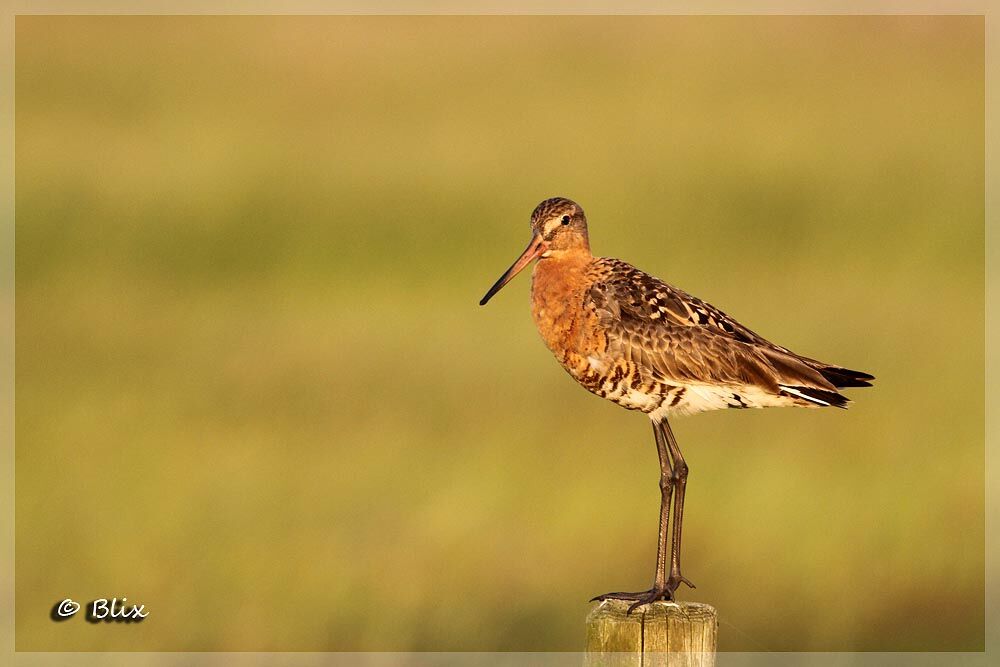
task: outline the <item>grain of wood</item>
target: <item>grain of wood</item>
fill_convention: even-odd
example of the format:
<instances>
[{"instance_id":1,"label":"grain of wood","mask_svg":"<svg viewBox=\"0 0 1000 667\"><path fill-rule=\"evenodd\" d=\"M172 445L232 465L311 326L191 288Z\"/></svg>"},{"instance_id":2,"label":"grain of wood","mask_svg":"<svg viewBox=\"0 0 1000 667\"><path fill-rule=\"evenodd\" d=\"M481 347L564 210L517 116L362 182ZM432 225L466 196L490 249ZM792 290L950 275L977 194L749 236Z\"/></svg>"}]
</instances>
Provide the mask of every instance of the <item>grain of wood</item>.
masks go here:
<instances>
[{"instance_id":1,"label":"grain of wood","mask_svg":"<svg viewBox=\"0 0 1000 667\"><path fill-rule=\"evenodd\" d=\"M689 602L657 602L640 607L631 614L626 614L630 601L608 600L598 604L587 617L587 651L586 666L591 667L714 667L717 642L717 612L711 605Z\"/></svg>"}]
</instances>

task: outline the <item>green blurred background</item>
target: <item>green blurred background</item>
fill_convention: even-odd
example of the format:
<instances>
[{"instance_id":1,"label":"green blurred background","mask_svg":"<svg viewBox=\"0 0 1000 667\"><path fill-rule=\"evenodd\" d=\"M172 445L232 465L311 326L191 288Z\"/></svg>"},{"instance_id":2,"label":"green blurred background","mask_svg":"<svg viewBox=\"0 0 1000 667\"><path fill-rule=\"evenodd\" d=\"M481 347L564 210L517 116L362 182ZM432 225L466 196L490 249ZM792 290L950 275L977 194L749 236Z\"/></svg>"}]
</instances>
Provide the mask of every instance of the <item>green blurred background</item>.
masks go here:
<instances>
[{"instance_id":1,"label":"green blurred background","mask_svg":"<svg viewBox=\"0 0 1000 667\"><path fill-rule=\"evenodd\" d=\"M622 257L728 311L765 336L805 354L877 374L877 388L852 392L851 411L727 411L674 422L691 468L685 528L685 573L699 585L682 596L718 606L724 650L979 650L983 648L984 25L981 17L19 17L16 22L16 643L19 650L580 650L589 597L610 590L646 588L652 578L658 499L656 455L647 419L586 394L551 359L530 322L525 276L482 309L475 302L528 241L528 215L542 197L568 195L587 208L596 253ZM145 604L152 616L140 625L51 623L51 605L66 596L81 601L119 595Z\"/></svg>"}]
</instances>

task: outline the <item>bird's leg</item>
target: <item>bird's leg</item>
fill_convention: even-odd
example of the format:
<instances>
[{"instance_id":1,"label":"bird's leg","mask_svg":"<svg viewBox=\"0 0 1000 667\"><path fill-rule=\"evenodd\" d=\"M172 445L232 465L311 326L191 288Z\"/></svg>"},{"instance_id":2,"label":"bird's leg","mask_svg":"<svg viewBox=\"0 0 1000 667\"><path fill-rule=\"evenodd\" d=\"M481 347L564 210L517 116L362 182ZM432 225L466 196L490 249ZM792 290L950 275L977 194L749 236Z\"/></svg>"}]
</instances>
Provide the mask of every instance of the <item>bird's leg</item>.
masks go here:
<instances>
[{"instance_id":1,"label":"bird's leg","mask_svg":"<svg viewBox=\"0 0 1000 667\"><path fill-rule=\"evenodd\" d=\"M680 559L683 513L688 468L668 422L665 418L658 426L662 432L662 437L667 443L673 463L673 480L674 488L673 511L673 534L671 546L671 555L670 572L666 582L666 587L672 595L682 582L692 588L696 587L680 573Z\"/></svg>"},{"instance_id":2,"label":"bird's leg","mask_svg":"<svg viewBox=\"0 0 1000 667\"><path fill-rule=\"evenodd\" d=\"M654 583L654 590L660 590L665 589L667 580L667 568L669 524L669 515L675 477L668 445L658 424L654 422L653 427L660 466L660 480L661 500L657 555L657 562Z\"/></svg>"},{"instance_id":3,"label":"bird's leg","mask_svg":"<svg viewBox=\"0 0 1000 667\"><path fill-rule=\"evenodd\" d=\"M667 573L670 505L676 477L670 458L670 445L659 425L654 422L653 429L661 470L660 478L661 500L656 569L653 588L647 591L637 592L618 592L601 595L591 599L601 601L609 599L631 600L636 602L628 608L628 614L637 607L660 599L673 600L673 591L676 587L671 588ZM673 562L673 555L671 550L671 562Z\"/></svg>"}]
</instances>

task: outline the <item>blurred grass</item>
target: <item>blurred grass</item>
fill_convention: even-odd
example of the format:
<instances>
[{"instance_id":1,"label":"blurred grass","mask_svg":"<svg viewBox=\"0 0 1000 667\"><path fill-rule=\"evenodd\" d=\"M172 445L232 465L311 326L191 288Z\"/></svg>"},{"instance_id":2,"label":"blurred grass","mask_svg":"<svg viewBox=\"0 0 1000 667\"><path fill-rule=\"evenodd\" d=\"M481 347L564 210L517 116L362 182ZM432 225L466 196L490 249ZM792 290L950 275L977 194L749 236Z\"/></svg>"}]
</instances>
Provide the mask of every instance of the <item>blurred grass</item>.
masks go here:
<instances>
[{"instance_id":1,"label":"blurred grass","mask_svg":"<svg viewBox=\"0 0 1000 667\"><path fill-rule=\"evenodd\" d=\"M652 574L658 493L655 454L647 421L580 391L549 356L531 326L523 277L483 310L475 302L527 241L527 216L537 200L560 193L587 208L596 252L624 258L720 306L756 330L802 353L876 373L880 381L846 413L788 410L704 415L674 425L692 470L685 535L686 574L700 586L686 597L718 605L726 650L981 650L983 646L983 131L983 21L981 17L19 17L16 22L17 649L29 650L579 650L588 597L607 590L645 587ZM101 627L48 621L55 600L117 596L145 603L152 617L141 625Z\"/></svg>"}]
</instances>

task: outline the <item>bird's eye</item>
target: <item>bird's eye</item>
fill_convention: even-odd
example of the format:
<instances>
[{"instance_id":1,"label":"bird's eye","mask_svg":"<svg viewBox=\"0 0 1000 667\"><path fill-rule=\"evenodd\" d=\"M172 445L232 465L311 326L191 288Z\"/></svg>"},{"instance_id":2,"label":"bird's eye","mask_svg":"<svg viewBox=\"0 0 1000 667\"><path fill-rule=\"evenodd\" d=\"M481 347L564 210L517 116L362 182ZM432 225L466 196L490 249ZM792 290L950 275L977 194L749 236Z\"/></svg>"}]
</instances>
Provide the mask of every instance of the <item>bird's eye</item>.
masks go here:
<instances>
[{"instance_id":1,"label":"bird's eye","mask_svg":"<svg viewBox=\"0 0 1000 667\"><path fill-rule=\"evenodd\" d=\"M570 222L570 216L568 215L563 215L561 219L561 224L564 225L568 225Z\"/></svg>"}]
</instances>

